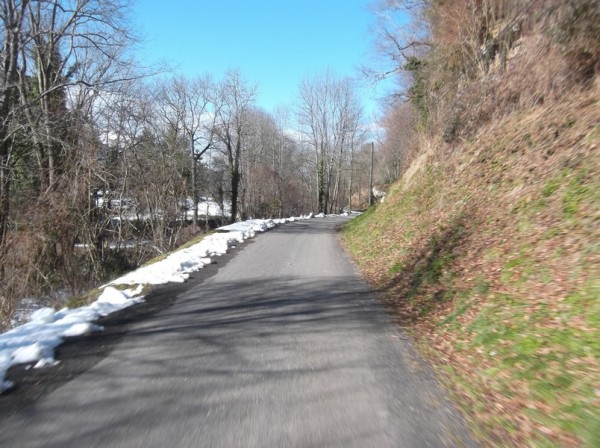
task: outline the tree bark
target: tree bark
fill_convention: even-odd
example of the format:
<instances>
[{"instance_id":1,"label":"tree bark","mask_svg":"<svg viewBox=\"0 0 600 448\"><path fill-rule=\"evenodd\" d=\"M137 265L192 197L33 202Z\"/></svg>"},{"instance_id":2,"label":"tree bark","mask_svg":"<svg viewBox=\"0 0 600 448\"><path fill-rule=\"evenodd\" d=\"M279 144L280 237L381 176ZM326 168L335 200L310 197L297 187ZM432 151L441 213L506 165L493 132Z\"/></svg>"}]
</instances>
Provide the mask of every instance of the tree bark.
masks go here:
<instances>
[{"instance_id":1,"label":"tree bark","mask_svg":"<svg viewBox=\"0 0 600 448\"><path fill-rule=\"evenodd\" d=\"M0 258L3 253L10 209L11 162L11 156L13 140L9 133L9 127L12 119L11 115L18 102L18 91L17 87L19 54L21 45L21 33L24 13L30 1L24 0L18 6L14 0L8 0L5 4L5 14L3 18L3 27L4 41L2 50L3 54L0 93Z\"/></svg>"}]
</instances>

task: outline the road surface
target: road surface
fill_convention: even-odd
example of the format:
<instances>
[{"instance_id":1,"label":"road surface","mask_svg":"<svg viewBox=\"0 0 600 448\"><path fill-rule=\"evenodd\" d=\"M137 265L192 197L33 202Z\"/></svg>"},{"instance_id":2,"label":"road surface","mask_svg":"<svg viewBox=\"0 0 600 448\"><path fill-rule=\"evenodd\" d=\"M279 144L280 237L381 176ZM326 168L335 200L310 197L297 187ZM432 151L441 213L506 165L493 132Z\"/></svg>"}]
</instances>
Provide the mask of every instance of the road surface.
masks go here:
<instances>
[{"instance_id":1,"label":"road surface","mask_svg":"<svg viewBox=\"0 0 600 448\"><path fill-rule=\"evenodd\" d=\"M327 218L289 223L256 238L205 281L190 281L186 287L173 292L174 305L130 325L109 353L89 369L0 420L0 447L410 447L475 446L466 434L465 425L450 406L430 372L383 310L337 243L335 228L344 218Z\"/></svg>"}]
</instances>

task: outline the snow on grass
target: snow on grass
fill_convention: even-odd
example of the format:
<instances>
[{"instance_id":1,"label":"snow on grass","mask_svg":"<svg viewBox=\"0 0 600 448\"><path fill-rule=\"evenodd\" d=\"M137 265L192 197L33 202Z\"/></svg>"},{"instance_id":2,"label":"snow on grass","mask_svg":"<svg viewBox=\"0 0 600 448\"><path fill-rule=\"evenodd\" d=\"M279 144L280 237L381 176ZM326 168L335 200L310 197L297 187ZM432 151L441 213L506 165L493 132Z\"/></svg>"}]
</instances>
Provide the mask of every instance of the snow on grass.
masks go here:
<instances>
[{"instance_id":1,"label":"snow on grass","mask_svg":"<svg viewBox=\"0 0 600 448\"><path fill-rule=\"evenodd\" d=\"M174 252L161 261L142 267L123 276L111 282L112 285L128 285L145 284L154 285L172 282L180 283L185 281L191 273L211 263L211 257L221 255L227 252L230 247L242 242L250 236L243 232L230 232L228 233L215 233L206 237L198 243L185 249Z\"/></svg>"},{"instance_id":2,"label":"snow on grass","mask_svg":"<svg viewBox=\"0 0 600 448\"><path fill-rule=\"evenodd\" d=\"M63 342L64 338L77 336L103 330L94 321L113 312L143 301L142 291L145 285L154 285L172 282L184 282L191 273L211 263L211 257L224 255L229 248L255 236L256 232L263 232L283 223L313 217L310 215L306 217L271 220L250 220L233 224L219 228L218 232L207 236L198 243L170 254L164 259L152 264L144 266L117 279L102 287L103 292L97 300L89 305L73 309L64 308L58 311L47 307L36 310L31 316L28 322L0 335L0 392L13 387L12 382L5 380L6 372L11 366L18 364L35 364L34 368L55 365L54 349ZM130 285L129 289L121 290L114 287L118 285Z\"/></svg>"},{"instance_id":3,"label":"snow on grass","mask_svg":"<svg viewBox=\"0 0 600 448\"><path fill-rule=\"evenodd\" d=\"M101 330L101 327L91 322L99 318L142 300L136 296L141 291L141 287L131 290L120 291L112 287L107 287L95 303L75 309L64 308L58 311L47 307L39 309L32 313L29 322L0 335L0 392L12 387L12 382L5 380L6 371L13 365L25 363L35 363L34 368L55 365L54 349L63 342L65 337L77 336Z\"/></svg>"},{"instance_id":4,"label":"snow on grass","mask_svg":"<svg viewBox=\"0 0 600 448\"><path fill-rule=\"evenodd\" d=\"M249 236L249 237L253 237L256 232L260 232L268 230L274 227L277 223L282 222L287 222L287 220L271 220L251 219L246 221L238 222L229 225L218 228L217 230L223 231L236 232L242 232Z\"/></svg>"}]
</instances>

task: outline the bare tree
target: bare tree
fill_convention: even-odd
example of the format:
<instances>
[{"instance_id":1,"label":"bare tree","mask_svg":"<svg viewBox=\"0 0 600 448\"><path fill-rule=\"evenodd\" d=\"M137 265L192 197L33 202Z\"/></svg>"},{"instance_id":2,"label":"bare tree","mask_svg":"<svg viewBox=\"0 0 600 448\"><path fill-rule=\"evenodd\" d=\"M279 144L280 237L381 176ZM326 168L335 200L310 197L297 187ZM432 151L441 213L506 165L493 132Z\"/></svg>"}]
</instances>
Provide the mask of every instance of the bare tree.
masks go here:
<instances>
[{"instance_id":1,"label":"bare tree","mask_svg":"<svg viewBox=\"0 0 600 448\"><path fill-rule=\"evenodd\" d=\"M15 139L15 132L19 127L15 122L16 109L19 102L18 93L18 84L23 34L24 20L29 0L4 0L0 5L0 19L2 20L0 32L0 37L2 41L2 52L0 56L1 69L0 76L0 263L4 245L10 208L11 168L14 163L13 154ZM0 271L0 278L2 278L2 271Z\"/></svg>"},{"instance_id":2,"label":"bare tree","mask_svg":"<svg viewBox=\"0 0 600 448\"><path fill-rule=\"evenodd\" d=\"M0 87L0 280L6 285L5 267L16 268L21 261L6 258L8 222L9 217L16 223L27 218L27 208L35 214L34 224L28 231L37 233L42 244L30 246L29 261L37 263L32 275L14 275L22 284L39 280L50 287L56 274L68 278L68 271L73 268L72 251L79 216L87 214L89 202L89 183L99 142L89 119L93 95L88 91L114 88L125 78L132 77L127 52L133 40L127 20L126 2L119 0L0 0L0 36L2 41ZM22 227L14 226L13 238L25 238ZM18 191L11 189L11 184L18 174ZM19 201L19 210L11 210L12 201ZM12 294L3 289L0 296ZM79 95L76 90L89 93Z\"/></svg>"},{"instance_id":3,"label":"bare tree","mask_svg":"<svg viewBox=\"0 0 600 448\"><path fill-rule=\"evenodd\" d=\"M215 95L216 113L215 134L221 144L221 150L226 158L230 184L231 214L231 223L236 221L239 208L240 190L242 174L242 154L248 127L248 113L252 107L256 94L256 86L251 85L242 76L238 70L231 70L226 73L224 79L216 86Z\"/></svg>"},{"instance_id":4,"label":"bare tree","mask_svg":"<svg viewBox=\"0 0 600 448\"><path fill-rule=\"evenodd\" d=\"M126 24L126 4L119 0L30 0L27 7L26 34L22 36L20 74L20 97L35 145L40 172L41 191L54 188L63 164L68 158L69 145L64 144L64 129L68 116L65 100L67 87L78 85L102 88L107 84L112 84L129 75L122 70L130 68L125 53L133 39Z\"/></svg>"},{"instance_id":5,"label":"bare tree","mask_svg":"<svg viewBox=\"0 0 600 448\"><path fill-rule=\"evenodd\" d=\"M425 20L425 14L434 2L430 0L374 0L371 5L371 10L376 20L372 31L374 35L374 55L376 59L374 67L363 67L363 72L367 77L375 82L402 74L407 60L429 50L432 46L430 35L429 21Z\"/></svg>"},{"instance_id":6,"label":"bare tree","mask_svg":"<svg viewBox=\"0 0 600 448\"><path fill-rule=\"evenodd\" d=\"M161 86L159 96L164 118L173 129L181 130L189 147L191 180L191 191L194 229L197 227L198 217L199 190L198 165L202 157L213 145L216 115L212 99L213 84L209 75L202 76L189 80L183 77L177 77L164 81Z\"/></svg>"},{"instance_id":7,"label":"bare tree","mask_svg":"<svg viewBox=\"0 0 600 448\"><path fill-rule=\"evenodd\" d=\"M298 106L298 121L303 139L314 150L314 161L317 196L317 212L327 213L340 206L339 196L341 192L341 184L343 172L343 165L346 161L350 146L355 144L359 132L362 116L362 110L355 93L352 83L349 79L337 79L329 72L316 77L304 79L300 87L300 96Z\"/></svg>"},{"instance_id":8,"label":"bare tree","mask_svg":"<svg viewBox=\"0 0 600 448\"><path fill-rule=\"evenodd\" d=\"M385 133L379 150L380 170L378 177L380 182L386 183L390 183L396 180L412 161L418 151L417 132L417 118L414 108L410 102L406 102L389 108L380 123Z\"/></svg>"}]
</instances>

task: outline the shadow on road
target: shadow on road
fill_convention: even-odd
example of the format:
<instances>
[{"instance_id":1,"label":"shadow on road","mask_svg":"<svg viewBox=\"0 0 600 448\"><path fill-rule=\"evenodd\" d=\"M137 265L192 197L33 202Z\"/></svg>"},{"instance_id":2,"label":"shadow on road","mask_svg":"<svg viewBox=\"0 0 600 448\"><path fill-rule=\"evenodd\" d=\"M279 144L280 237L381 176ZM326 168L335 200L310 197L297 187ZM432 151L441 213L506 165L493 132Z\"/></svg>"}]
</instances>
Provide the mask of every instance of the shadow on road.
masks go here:
<instances>
[{"instance_id":1,"label":"shadow on road","mask_svg":"<svg viewBox=\"0 0 600 448\"><path fill-rule=\"evenodd\" d=\"M365 284L355 276L321 277L284 276L259 280L220 281L197 277L188 284L165 286L148 297L148 303L127 310L106 320L106 335L74 341L61 349L62 362L53 374L35 377L14 393L0 399L0 413L5 431L0 432L0 446L10 446L25 439L27 446L310 446L442 446L441 441L465 446L464 429L437 388L431 371L414 353L409 343L398 343L402 337ZM306 227L311 232L333 231L315 226ZM52 391L46 400L35 400ZM275 231L287 232L285 225Z\"/></svg>"}]
</instances>

